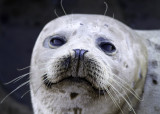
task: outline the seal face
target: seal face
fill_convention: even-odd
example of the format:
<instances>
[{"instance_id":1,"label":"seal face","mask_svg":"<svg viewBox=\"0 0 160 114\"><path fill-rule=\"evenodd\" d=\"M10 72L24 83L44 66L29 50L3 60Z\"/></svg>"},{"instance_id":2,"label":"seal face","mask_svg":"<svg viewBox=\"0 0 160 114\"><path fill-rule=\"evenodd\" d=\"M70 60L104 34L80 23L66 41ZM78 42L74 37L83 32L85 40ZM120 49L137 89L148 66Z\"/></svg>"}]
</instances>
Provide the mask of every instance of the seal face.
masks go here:
<instances>
[{"instance_id":1,"label":"seal face","mask_svg":"<svg viewBox=\"0 0 160 114\"><path fill-rule=\"evenodd\" d=\"M133 30L121 23L109 17L98 15L81 15L76 14L72 15L69 15L58 18L52 21L44 27L38 38L33 51L31 66L30 84L33 108L35 114L70 113L96 114L109 113L113 114L129 112L129 107L134 114L135 112L134 108L136 105L138 100L142 93L147 70L147 53L146 48L138 35Z\"/></svg>"}]
</instances>

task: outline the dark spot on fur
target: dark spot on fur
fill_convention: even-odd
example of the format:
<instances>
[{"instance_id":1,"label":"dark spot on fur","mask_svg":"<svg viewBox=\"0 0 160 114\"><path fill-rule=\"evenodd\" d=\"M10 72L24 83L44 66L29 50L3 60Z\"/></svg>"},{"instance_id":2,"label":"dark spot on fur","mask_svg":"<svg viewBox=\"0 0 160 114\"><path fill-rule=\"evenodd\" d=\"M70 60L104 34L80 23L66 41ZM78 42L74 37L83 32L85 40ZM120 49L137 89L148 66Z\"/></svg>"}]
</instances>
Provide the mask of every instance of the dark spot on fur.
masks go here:
<instances>
[{"instance_id":1,"label":"dark spot on fur","mask_svg":"<svg viewBox=\"0 0 160 114\"><path fill-rule=\"evenodd\" d=\"M158 62L155 60L154 59L151 63L152 67L156 68L158 66Z\"/></svg>"},{"instance_id":2,"label":"dark spot on fur","mask_svg":"<svg viewBox=\"0 0 160 114\"><path fill-rule=\"evenodd\" d=\"M77 31L74 31L72 35L72 36L76 35Z\"/></svg>"},{"instance_id":3,"label":"dark spot on fur","mask_svg":"<svg viewBox=\"0 0 160 114\"><path fill-rule=\"evenodd\" d=\"M81 22L80 25L83 25Z\"/></svg>"},{"instance_id":4,"label":"dark spot on fur","mask_svg":"<svg viewBox=\"0 0 160 114\"><path fill-rule=\"evenodd\" d=\"M155 73L154 73L150 75L152 79L152 83L155 85L157 85L158 84L157 79L157 77Z\"/></svg>"},{"instance_id":5,"label":"dark spot on fur","mask_svg":"<svg viewBox=\"0 0 160 114\"><path fill-rule=\"evenodd\" d=\"M106 27L108 27L108 25L106 24L103 25Z\"/></svg>"},{"instance_id":6,"label":"dark spot on fur","mask_svg":"<svg viewBox=\"0 0 160 114\"><path fill-rule=\"evenodd\" d=\"M119 75L119 71L116 69L114 69L112 70L115 75Z\"/></svg>"},{"instance_id":7,"label":"dark spot on fur","mask_svg":"<svg viewBox=\"0 0 160 114\"><path fill-rule=\"evenodd\" d=\"M75 99L78 95L78 93L71 93L70 96L71 100Z\"/></svg>"},{"instance_id":8,"label":"dark spot on fur","mask_svg":"<svg viewBox=\"0 0 160 114\"><path fill-rule=\"evenodd\" d=\"M160 107L158 106L154 106L154 110L157 112L160 112Z\"/></svg>"},{"instance_id":9,"label":"dark spot on fur","mask_svg":"<svg viewBox=\"0 0 160 114\"><path fill-rule=\"evenodd\" d=\"M128 65L125 61L124 63L124 67L127 68L128 68Z\"/></svg>"},{"instance_id":10,"label":"dark spot on fur","mask_svg":"<svg viewBox=\"0 0 160 114\"><path fill-rule=\"evenodd\" d=\"M153 84L157 85L158 83L156 79L152 79Z\"/></svg>"},{"instance_id":11,"label":"dark spot on fur","mask_svg":"<svg viewBox=\"0 0 160 114\"><path fill-rule=\"evenodd\" d=\"M155 49L159 51L160 51L160 45L156 44L155 45Z\"/></svg>"}]
</instances>

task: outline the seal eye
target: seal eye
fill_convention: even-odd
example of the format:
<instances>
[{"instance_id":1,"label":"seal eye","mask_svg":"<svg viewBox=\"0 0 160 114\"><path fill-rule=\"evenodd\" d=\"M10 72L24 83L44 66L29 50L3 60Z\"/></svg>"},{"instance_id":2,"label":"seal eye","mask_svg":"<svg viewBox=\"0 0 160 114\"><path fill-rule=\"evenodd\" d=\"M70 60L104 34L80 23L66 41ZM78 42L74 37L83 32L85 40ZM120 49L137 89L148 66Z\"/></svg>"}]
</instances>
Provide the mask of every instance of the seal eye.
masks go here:
<instances>
[{"instance_id":1,"label":"seal eye","mask_svg":"<svg viewBox=\"0 0 160 114\"><path fill-rule=\"evenodd\" d=\"M56 38L52 38L50 41L50 44L54 46L60 46L64 44L64 41L61 39Z\"/></svg>"},{"instance_id":2,"label":"seal eye","mask_svg":"<svg viewBox=\"0 0 160 114\"><path fill-rule=\"evenodd\" d=\"M108 42L104 42L100 44L101 49L105 52L109 54L110 54L116 51L116 48L112 43Z\"/></svg>"},{"instance_id":3,"label":"seal eye","mask_svg":"<svg viewBox=\"0 0 160 114\"><path fill-rule=\"evenodd\" d=\"M65 43L65 40L61 37L58 36L50 38L49 44L50 48L61 46Z\"/></svg>"}]
</instances>

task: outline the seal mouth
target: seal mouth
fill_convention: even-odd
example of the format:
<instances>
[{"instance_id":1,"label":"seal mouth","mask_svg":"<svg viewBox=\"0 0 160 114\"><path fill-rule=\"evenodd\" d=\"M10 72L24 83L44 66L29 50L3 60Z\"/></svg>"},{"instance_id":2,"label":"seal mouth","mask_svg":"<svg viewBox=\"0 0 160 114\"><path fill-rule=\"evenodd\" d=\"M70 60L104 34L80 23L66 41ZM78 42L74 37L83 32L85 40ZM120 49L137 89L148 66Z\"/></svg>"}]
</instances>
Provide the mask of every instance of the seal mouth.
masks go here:
<instances>
[{"instance_id":1,"label":"seal mouth","mask_svg":"<svg viewBox=\"0 0 160 114\"><path fill-rule=\"evenodd\" d=\"M95 92L96 93L101 95L105 95L107 92L108 91L101 89L103 88L98 88L94 86L93 85L92 83L85 78L79 77L74 77L70 76L62 79L57 82L54 83L50 81L47 77L47 75L46 73L43 77L43 81L44 85L48 88L50 88L55 85L61 82L67 81L72 82L81 83L85 83L92 88Z\"/></svg>"}]
</instances>

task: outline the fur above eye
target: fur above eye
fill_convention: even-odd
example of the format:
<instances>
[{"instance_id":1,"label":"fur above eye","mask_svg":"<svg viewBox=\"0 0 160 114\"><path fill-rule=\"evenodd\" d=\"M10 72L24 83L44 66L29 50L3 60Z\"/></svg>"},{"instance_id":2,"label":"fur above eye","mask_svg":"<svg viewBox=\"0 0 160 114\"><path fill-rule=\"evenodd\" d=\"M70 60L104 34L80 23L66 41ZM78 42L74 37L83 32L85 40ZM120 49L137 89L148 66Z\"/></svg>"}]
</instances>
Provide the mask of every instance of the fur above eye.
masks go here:
<instances>
[{"instance_id":1,"label":"fur above eye","mask_svg":"<svg viewBox=\"0 0 160 114\"><path fill-rule=\"evenodd\" d=\"M105 52L108 54L111 54L115 52L116 50L116 48L112 43L108 42L103 42L100 44L100 48Z\"/></svg>"}]
</instances>

